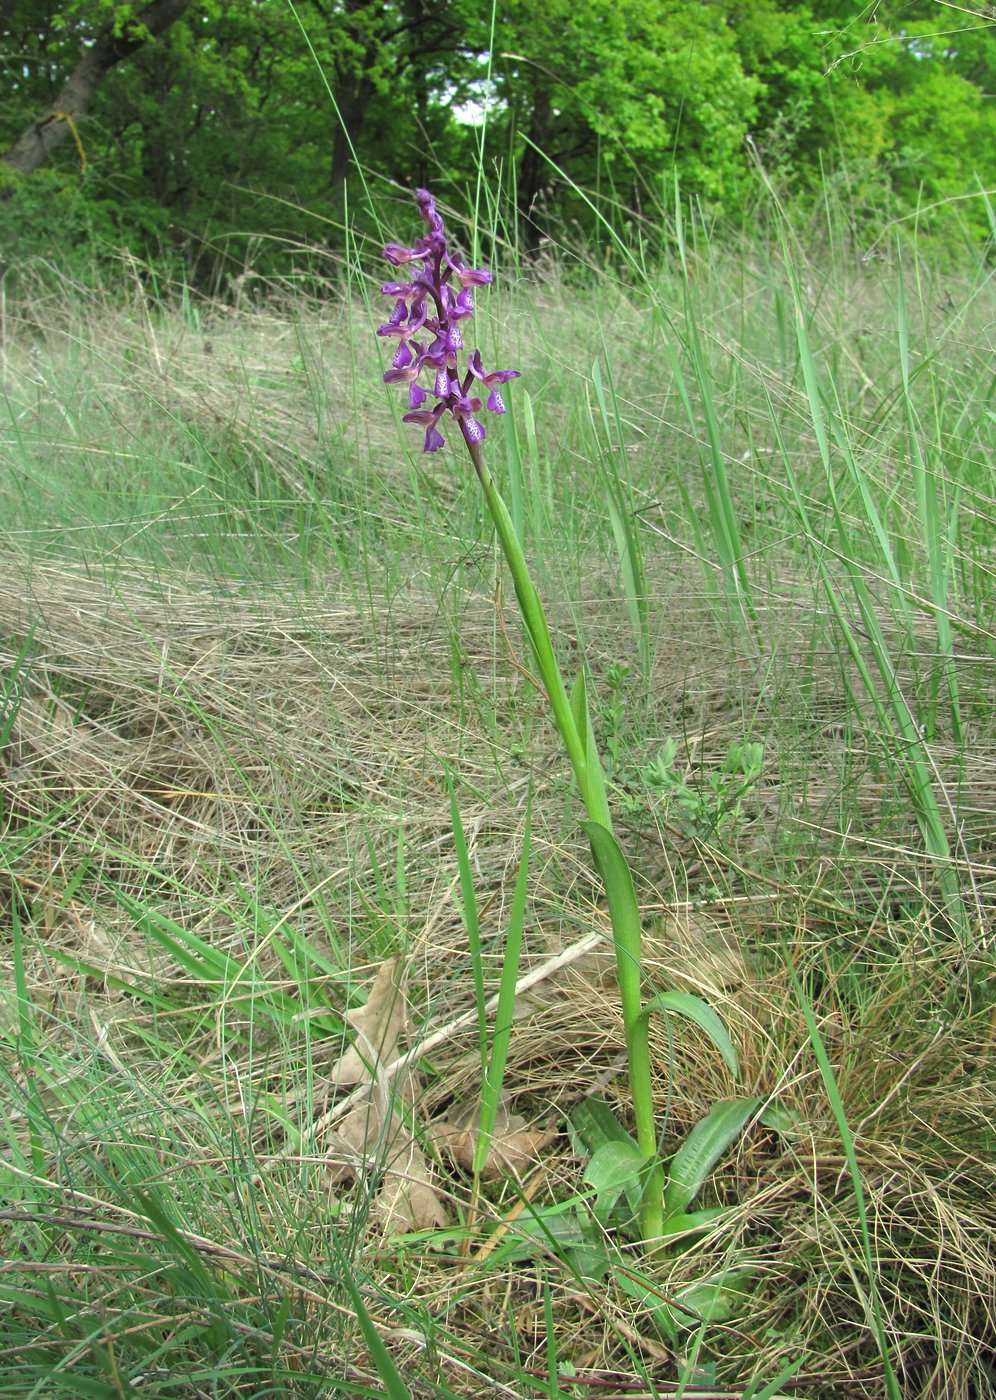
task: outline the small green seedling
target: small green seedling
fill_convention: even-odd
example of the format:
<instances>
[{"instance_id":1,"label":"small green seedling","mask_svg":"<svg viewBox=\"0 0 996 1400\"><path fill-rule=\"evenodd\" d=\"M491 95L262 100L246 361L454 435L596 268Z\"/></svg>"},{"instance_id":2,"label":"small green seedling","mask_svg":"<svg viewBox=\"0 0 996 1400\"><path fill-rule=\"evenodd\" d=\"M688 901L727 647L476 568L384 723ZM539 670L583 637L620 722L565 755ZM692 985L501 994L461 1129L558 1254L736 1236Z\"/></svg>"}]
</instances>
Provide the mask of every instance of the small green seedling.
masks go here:
<instances>
[{"instance_id":1,"label":"small green seedling","mask_svg":"<svg viewBox=\"0 0 996 1400\"><path fill-rule=\"evenodd\" d=\"M733 741L718 771L705 775L701 786L692 786L687 775L679 769L676 762L678 747L676 739L668 738L662 745L655 759L641 768L640 777L644 786L664 803L667 812L688 836L706 840L727 835L736 828L741 817L743 799L757 786L763 771L764 745L753 741Z\"/></svg>"}]
</instances>

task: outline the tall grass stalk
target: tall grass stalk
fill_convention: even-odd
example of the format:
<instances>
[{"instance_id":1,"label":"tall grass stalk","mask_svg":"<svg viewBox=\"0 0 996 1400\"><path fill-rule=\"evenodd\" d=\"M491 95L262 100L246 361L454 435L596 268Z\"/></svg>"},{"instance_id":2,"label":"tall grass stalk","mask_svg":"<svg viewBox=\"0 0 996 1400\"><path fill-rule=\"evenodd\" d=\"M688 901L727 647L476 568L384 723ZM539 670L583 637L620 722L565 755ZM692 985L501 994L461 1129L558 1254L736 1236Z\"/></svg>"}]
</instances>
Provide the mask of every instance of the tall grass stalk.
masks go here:
<instances>
[{"instance_id":1,"label":"tall grass stalk","mask_svg":"<svg viewBox=\"0 0 996 1400\"><path fill-rule=\"evenodd\" d=\"M898 681L897 668L866 582L859 555L844 514L830 447L829 427L862 507L870 541L875 541L888 574L895 577L895 564L868 481L854 457L844 424L821 389L810 343L804 302L787 244L782 246L793 294L800 361L809 409L824 474L837 540L837 554L859 611L863 635L860 641L847 619L847 610L821 557L820 565L827 596L869 697L891 741L890 758L904 779L927 852L935 871L947 916L967 943L970 926L935 787L936 771L909 702ZM814 540L793 472L791 478L796 502L809 538ZM883 701L866 659L866 651L878 673L886 697Z\"/></svg>"},{"instance_id":2,"label":"tall grass stalk","mask_svg":"<svg viewBox=\"0 0 996 1400\"><path fill-rule=\"evenodd\" d=\"M650 642L650 601L638 514L635 504L630 471L626 458L625 436L620 405L611 371L606 359L605 377L598 361L594 363L591 373L605 449L596 448L594 458L605 507L608 512L621 573L625 598L644 684L649 680L651 663Z\"/></svg>"},{"instance_id":3,"label":"tall grass stalk","mask_svg":"<svg viewBox=\"0 0 996 1400\"><path fill-rule=\"evenodd\" d=\"M835 1075L812 1008L786 950L786 961L791 973L793 985L800 1004L826 1093L839 1131L854 1195L854 1202L860 1230L868 1290L867 1311L869 1324L875 1336L883 1369L886 1390L889 1400L903 1400L892 1359L892 1349L886 1331L878 1284L878 1266L874 1256L864 1191L853 1138Z\"/></svg>"},{"instance_id":4,"label":"tall grass stalk","mask_svg":"<svg viewBox=\"0 0 996 1400\"><path fill-rule=\"evenodd\" d=\"M651 266L626 242L589 194L578 186L566 171L536 146L535 151L592 212L653 308L654 326L662 341L668 370L680 398L698 451L709 532L704 529L691 502L684 482L681 462L671 464L674 477L695 533L708 587L712 587L713 560L719 564L726 598L749 618L752 614L751 583L741 540L735 505L728 476L721 429L714 404L713 373L706 356L699 327L690 268L681 191L675 176L673 208L659 210L662 223L671 215L682 274L684 329L679 330L674 313L661 291L659 269ZM699 439L699 419L683 360L691 363L691 381L695 387L706 434L707 455L702 455Z\"/></svg>"},{"instance_id":5,"label":"tall grass stalk","mask_svg":"<svg viewBox=\"0 0 996 1400\"><path fill-rule=\"evenodd\" d=\"M897 323L903 400L921 536L926 549L927 571L944 683L946 689L953 740L959 749L963 747L964 735L954 656L954 639L948 607L948 595L958 531L958 517L961 493L957 484L949 502L943 499L943 480L938 466L928 464L925 452L925 433L911 393L910 345L903 260L900 251L897 261ZM933 739L936 727L935 702L929 706L925 726L928 738ZM939 465L944 448L936 438L932 448ZM924 373L930 373L929 358L924 367ZM936 697L937 684L934 680L931 687ZM940 485L942 500L938 499Z\"/></svg>"},{"instance_id":6,"label":"tall grass stalk","mask_svg":"<svg viewBox=\"0 0 996 1400\"><path fill-rule=\"evenodd\" d=\"M708 460L702 462L702 480L708 511L714 553L722 568L724 582L729 596L740 599L749 616L752 611L751 588L726 463L722 432L714 402L712 370L705 355L690 271L681 191L676 176L673 207L675 236L681 265L684 308L684 334L679 339L690 362L704 422L708 447ZM662 332L669 341L674 332L671 320L660 301L655 300ZM697 434L697 418L693 411L689 394L686 389L682 395L693 434ZM674 372L678 369L678 358L669 348L669 361Z\"/></svg>"}]
</instances>

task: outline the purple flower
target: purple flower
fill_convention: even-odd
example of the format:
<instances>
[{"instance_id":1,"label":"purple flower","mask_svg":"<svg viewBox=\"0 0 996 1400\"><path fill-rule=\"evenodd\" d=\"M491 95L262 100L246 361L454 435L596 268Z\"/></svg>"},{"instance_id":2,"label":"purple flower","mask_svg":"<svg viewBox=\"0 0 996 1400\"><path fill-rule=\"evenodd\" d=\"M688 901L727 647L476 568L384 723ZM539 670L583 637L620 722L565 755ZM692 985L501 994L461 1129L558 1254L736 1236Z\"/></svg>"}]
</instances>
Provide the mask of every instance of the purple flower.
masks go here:
<instances>
[{"instance_id":1,"label":"purple flower","mask_svg":"<svg viewBox=\"0 0 996 1400\"><path fill-rule=\"evenodd\" d=\"M474 350L468 358L468 370L472 376L491 389L487 402L487 408L491 411L498 413L505 413L506 409L501 396L497 389L492 387L504 383L513 378L520 377L520 372L516 370L506 370L490 372L486 372L483 367L479 350Z\"/></svg>"},{"instance_id":2,"label":"purple flower","mask_svg":"<svg viewBox=\"0 0 996 1400\"><path fill-rule=\"evenodd\" d=\"M402 421L428 425L425 437L424 451L433 452L445 445L445 440L436 426L445 406L441 404L435 410L429 411L422 410L410 412L404 415Z\"/></svg>"},{"instance_id":3,"label":"purple flower","mask_svg":"<svg viewBox=\"0 0 996 1400\"><path fill-rule=\"evenodd\" d=\"M485 371L479 349L471 351L461 378L459 361L465 347L460 323L474 316L474 288L489 284L493 279L489 270L468 268L459 253L449 250L443 220L429 191L419 189L415 196L418 209L429 230L410 249L391 242L384 248L384 256L394 267L420 263L408 282L390 281L381 286L382 293L396 299L393 309L377 333L383 337L396 337L400 342L383 381L409 385L409 411L402 420L426 427L424 451L435 452L446 442L437 424L447 412L458 422L467 444L475 446L484 440L487 431L476 416L482 409L482 400L474 391L476 381L490 390L485 407L496 414L507 411L497 386L519 376L519 370ZM428 391L417 382L424 370L433 381ZM423 407L430 392L437 401L433 407ZM432 338L427 341L412 339L418 331Z\"/></svg>"},{"instance_id":4,"label":"purple flower","mask_svg":"<svg viewBox=\"0 0 996 1400\"><path fill-rule=\"evenodd\" d=\"M415 251L406 249L396 244L387 244L384 249L384 257L395 266L399 266L417 259L418 255Z\"/></svg>"},{"instance_id":5,"label":"purple flower","mask_svg":"<svg viewBox=\"0 0 996 1400\"><path fill-rule=\"evenodd\" d=\"M408 321L409 311L407 303L399 298L396 302L387 322L379 327L377 332L378 336L398 336L406 338L412 333L405 323Z\"/></svg>"}]
</instances>

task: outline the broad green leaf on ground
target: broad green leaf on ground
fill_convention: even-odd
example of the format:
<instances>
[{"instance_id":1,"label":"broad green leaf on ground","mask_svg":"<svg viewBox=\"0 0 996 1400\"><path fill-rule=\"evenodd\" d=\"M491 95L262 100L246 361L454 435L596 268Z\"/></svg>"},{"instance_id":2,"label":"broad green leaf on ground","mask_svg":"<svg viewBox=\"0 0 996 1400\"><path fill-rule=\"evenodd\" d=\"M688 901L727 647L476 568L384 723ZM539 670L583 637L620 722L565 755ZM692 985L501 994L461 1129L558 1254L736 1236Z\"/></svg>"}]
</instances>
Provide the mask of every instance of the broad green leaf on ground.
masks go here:
<instances>
[{"instance_id":1,"label":"broad green leaf on ground","mask_svg":"<svg viewBox=\"0 0 996 1400\"><path fill-rule=\"evenodd\" d=\"M707 1115L695 1125L670 1162L664 1199L666 1219L684 1214L688 1205L705 1183L718 1161L743 1130L747 1122L764 1101L756 1096L748 1099L722 1100L715 1103Z\"/></svg>"}]
</instances>

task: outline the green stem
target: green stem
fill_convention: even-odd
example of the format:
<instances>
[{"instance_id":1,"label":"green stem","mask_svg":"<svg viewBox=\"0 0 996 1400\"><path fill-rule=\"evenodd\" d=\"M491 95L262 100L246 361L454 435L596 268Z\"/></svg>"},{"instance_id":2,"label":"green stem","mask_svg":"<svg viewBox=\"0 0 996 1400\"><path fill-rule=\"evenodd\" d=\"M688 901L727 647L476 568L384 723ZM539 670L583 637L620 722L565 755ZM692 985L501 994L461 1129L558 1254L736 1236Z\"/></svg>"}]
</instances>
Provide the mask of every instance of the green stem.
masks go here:
<instances>
[{"instance_id":1,"label":"green stem","mask_svg":"<svg viewBox=\"0 0 996 1400\"><path fill-rule=\"evenodd\" d=\"M640 1150L649 1158L656 1157L657 1147L649 1048L642 1008L642 954L640 921L632 875L614 836L603 776L585 699L577 715L571 705L556 656L541 600L531 579L524 554L510 514L490 475L479 443L467 443L513 582L516 597L558 731L562 737L589 819L588 831L594 861L605 887L612 924L627 1053L630 1090ZM646 1178L641 1215L641 1230L646 1243L663 1234L663 1171L658 1161L653 1163Z\"/></svg>"},{"instance_id":2,"label":"green stem","mask_svg":"<svg viewBox=\"0 0 996 1400\"><path fill-rule=\"evenodd\" d=\"M611 820L606 802L596 804L598 811L591 810L587 736L582 736L575 720L553 646L541 601L529 574L528 566L509 512L495 485L487 466L479 443L468 443L468 448L496 529L501 547L511 573L516 596L558 730L564 742L583 799L591 817L611 829Z\"/></svg>"}]
</instances>

